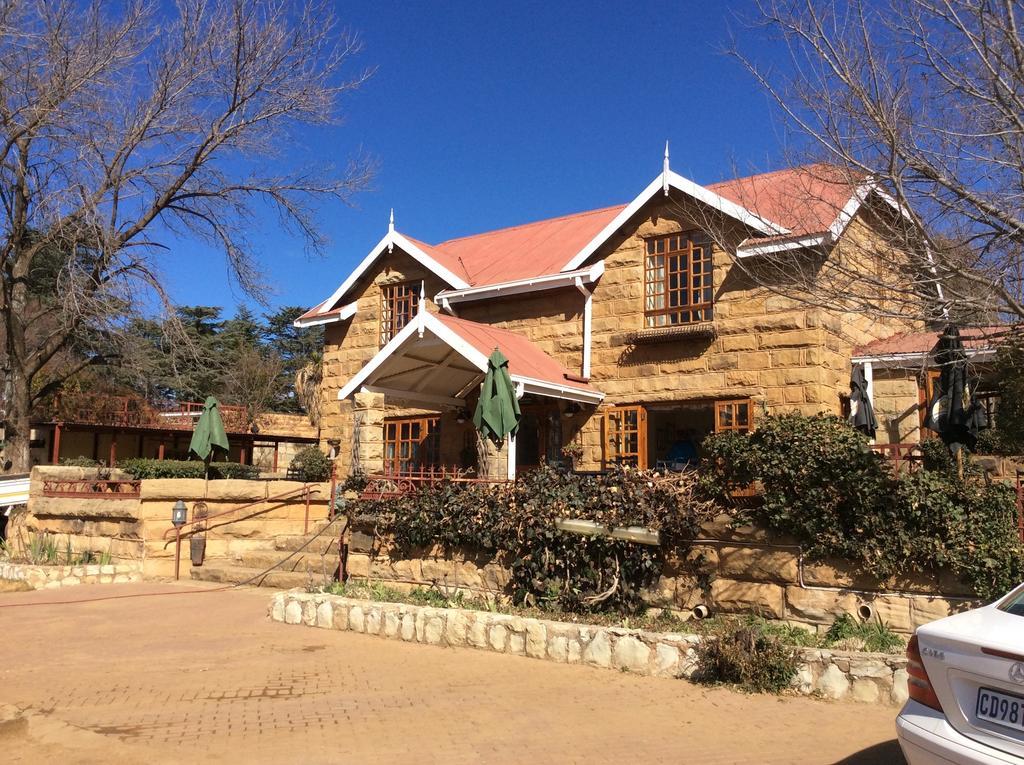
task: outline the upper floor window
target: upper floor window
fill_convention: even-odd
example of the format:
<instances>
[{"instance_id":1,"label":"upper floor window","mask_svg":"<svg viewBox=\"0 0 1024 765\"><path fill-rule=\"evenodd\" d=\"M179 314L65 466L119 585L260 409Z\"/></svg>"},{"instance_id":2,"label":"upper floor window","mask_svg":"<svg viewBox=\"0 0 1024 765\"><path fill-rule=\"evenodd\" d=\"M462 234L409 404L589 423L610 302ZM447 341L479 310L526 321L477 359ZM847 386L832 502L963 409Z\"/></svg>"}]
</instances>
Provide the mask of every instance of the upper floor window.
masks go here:
<instances>
[{"instance_id":1,"label":"upper floor window","mask_svg":"<svg viewBox=\"0 0 1024 765\"><path fill-rule=\"evenodd\" d=\"M410 322L414 314L418 295L416 287L413 283L388 284L381 287L381 305L379 331L379 345L383 347Z\"/></svg>"},{"instance_id":2,"label":"upper floor window","mask_svg":"<svg viewBox=\"0 0 1024 765\"><path fill-rule=\"evenodd\" d=\"M712 319L713 305L713 273L710 241L699 232L686 232L646 239L645 276L645 327L653 328L708 321Z\"/></svg>"}]
</instances>

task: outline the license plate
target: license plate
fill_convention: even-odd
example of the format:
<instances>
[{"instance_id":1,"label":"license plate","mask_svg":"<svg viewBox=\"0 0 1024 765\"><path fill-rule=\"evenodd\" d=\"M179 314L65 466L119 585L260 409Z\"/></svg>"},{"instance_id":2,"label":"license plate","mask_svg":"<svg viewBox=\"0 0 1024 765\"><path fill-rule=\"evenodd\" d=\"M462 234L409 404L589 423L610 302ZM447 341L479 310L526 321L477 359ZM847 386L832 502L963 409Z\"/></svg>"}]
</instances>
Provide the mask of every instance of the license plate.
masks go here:
<instances>
[{"instance_id":1,"label":"license plate","mask_svg":"<svg viewBox=\"0 0 1024 765\"><path fill-rule=\"evenodd\" d=\"M1024 731L1024 698L1019 697L984 688L980 688L978 692L976 711L976 715L979 719L1020 731Z\"/></svg>"}]
</instances>

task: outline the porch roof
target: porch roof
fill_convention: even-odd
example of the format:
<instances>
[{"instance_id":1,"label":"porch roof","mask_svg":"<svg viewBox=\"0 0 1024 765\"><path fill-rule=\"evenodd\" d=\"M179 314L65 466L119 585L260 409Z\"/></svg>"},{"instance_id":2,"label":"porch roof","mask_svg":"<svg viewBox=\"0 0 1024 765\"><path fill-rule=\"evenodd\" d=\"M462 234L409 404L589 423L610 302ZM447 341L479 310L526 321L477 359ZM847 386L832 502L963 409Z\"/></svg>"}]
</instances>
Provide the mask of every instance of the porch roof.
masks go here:
<instances>
[{"instance_id":1,"label":"porch roof","mask_svg":"<svg viewBox=\"0 0 1024 765\"><path fill-rule=\"evenodd\" d=\"M490 353L497 347L508 358L510 375L520 392L586 403L598 404L605 395L584 381L580 381L557 361L524 337L511 331L454 317L421 310L414 319L372 358L339 392L339 399L344 399L363 388L413 403L455 407L464 405L465 399L479 384L485 374Z\"/></svg>"}]
</instances>

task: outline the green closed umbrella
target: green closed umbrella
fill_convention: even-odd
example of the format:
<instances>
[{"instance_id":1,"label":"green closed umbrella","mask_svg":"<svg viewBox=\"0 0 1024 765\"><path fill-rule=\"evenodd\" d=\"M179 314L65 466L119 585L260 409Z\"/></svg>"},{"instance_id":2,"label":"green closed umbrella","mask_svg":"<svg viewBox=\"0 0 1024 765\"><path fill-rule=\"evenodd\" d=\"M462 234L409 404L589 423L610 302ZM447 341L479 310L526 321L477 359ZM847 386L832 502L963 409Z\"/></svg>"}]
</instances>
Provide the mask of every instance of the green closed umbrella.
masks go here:
<instances>
[{"instance_id":1,"label":"green closed umbrella","mask_svg":"<svg viewBox=\"0 0 1024 765\"><path fill-rule=\"evenodd\" d=\"M209 396L205 402L203 411L196 424L190 444L189 451L208 464L214 453L214 449L221 449L226 453L229 449L228 439L219 410L219 403L215 397Z\"/></svg>"},{"instance_id":2,"label":"green closed umbrella","mask_svg":"<svg viewBox=\"0 0 1024 765\"><path fill-rule=\"evenodd\" d=\"M509 361L496 347L488 360L488 367L478 403L473 416L473 423L482 436L499 443L509 434L515 435L518 429L521 413L514 385L511 379L508 367Z\"/></svg>"}]
</instances>

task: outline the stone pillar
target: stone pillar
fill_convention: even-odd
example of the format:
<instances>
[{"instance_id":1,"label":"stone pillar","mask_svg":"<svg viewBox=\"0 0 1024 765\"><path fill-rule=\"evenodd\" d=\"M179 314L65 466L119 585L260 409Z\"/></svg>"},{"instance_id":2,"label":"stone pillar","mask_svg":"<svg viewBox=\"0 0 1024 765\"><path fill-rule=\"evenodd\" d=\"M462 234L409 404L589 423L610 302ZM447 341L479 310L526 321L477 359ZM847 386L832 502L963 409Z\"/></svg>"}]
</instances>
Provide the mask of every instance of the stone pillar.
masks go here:
<instances>
[{"instance_id":1,"label":"stone pillar","mask_svg":"<svg viewBox=\"0 0 1024 765\"><path fill-rule=\"evenodd\" d=\"M499 447L490 439L479 439L479 474L481 478L488 478L496 480L507 480L509 446L507 436L504 442Z\"/></svg>"},{"instance_id":2,"label":"stone pillar","mask_svg":"<svg viewBox=\"0 0 1024 765\"><path fill-rule=\"evenodd\" d=\"M353 414L353 441L351 445L353 457L353 468L359 466L366 474L383 472L384 450L384 420L385 404L384 395L379 393L359 392L354 395L352 410ZM343 442L342 449L347 446Z\"/></svg>"}]
</instances>

